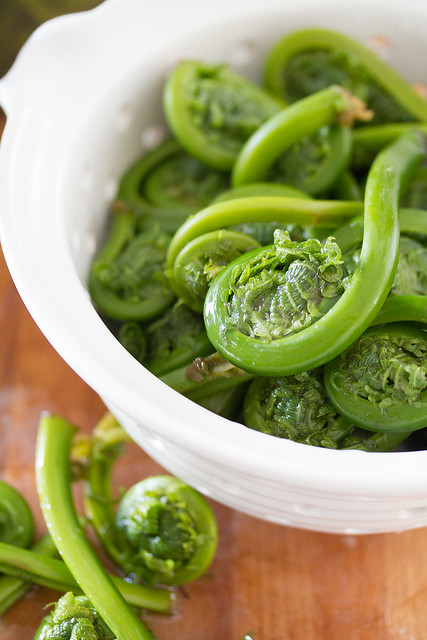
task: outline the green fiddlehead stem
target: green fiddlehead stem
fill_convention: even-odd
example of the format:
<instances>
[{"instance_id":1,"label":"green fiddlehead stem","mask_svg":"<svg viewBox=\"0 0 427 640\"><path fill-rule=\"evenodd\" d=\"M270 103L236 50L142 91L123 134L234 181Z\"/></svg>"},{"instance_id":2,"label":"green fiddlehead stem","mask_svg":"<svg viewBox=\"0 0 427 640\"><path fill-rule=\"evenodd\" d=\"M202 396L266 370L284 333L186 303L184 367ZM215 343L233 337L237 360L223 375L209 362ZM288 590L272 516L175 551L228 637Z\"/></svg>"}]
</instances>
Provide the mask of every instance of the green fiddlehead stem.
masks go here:
<instances>
[{"instance_id":1,"label":"green fiddlehead stem","mask_svg":"<svg viewBox=\"0 0 427 640\"><path fill-rule=\"evenodd\" d=\"M136 160L121 179L116 198L118 204L126 205L135 213L138 230L146 230L156 224L165 232L172 233L184 222L187 216L196 212L209 204L215 197L229 187L229 178L226 174L207 167L195 158L186 153L174 139L169 139Z\"/></svg>"},{"instance_id":2,"label":"green fiddlehead stem","mask_svg":"<svg viewBox=\"0 0 427 640\"><path fill-rule=\"evenodd\" d=\"M213 204L189 218L175 233L168 248L166 264L168 272L172 270L176 257L186 244L201 235L212 231L249 223L277 223L285 225L293 224L320 229L340 226L349 219L363 213L363 203L342 201L305 199L292 197L262 196L254 196L225 201Z\"/></svg>"}]
</instances>

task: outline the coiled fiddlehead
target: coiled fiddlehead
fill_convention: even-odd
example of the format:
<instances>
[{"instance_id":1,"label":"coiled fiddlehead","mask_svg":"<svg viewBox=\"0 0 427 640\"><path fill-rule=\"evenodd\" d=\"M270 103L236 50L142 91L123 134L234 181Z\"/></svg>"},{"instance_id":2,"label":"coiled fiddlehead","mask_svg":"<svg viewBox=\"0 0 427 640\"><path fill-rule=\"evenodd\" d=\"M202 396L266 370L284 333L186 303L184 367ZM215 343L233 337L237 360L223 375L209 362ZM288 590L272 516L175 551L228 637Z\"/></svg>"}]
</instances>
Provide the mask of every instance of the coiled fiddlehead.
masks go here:
<instances>
[{"instance_id":1,"label":"coiled fiddlehead","mask_svg":"<svg viewBox=\"0 0 427 640\"><path fill-rule=\"evenodd\" d=\"M169 139L139 158L126 172L120 181L115 206L127 206L135 214L138 231L145 230L157 225L165 232L172 233L184 222L187 216L196 212L207 205L220 193L229 187L229 175L206 166L183 150L174 139Z\"/></svg>"},{"instance_id":2,"label":"coiled fiddlehead","mask_svg":"<svg viewBox=\"0 0 427 640\"><path fill-rule=\"evenodd\" d=\"M355 119L369 120L372 114L366 110L362 103L341 87L333 86L316 93L287 107L270 118L254 132L242 148L235 162L232 173L232 185L237 186L262 180L279 181L290 184L313 195L325 192L334 182L342 171L346 169L350 159L351 149L351 129Z\"/></svg>"},{"instance_id":3,"label":"coiled fiddlehead","mask_svg":"<svg viewBox=\"0 0 427 640\"><path fill-rule=\"evenodd\" d=\"M424 332L406 323L399 323L375 327L368 330L346 351L325 366L325 384L329 397L339 412L358 425L369 430L383 432L399 432L418 429L427 426L427 340Z\"/></svg>"},{"instance_id":4,"label":"coiled fiddlehead","mask_svg":"<svg viewBox=\"0 0 427 640\"><path fill-rule=\"evenodd\" d=\"M124 559L123 570L135 575L148 582L154 581L161 584L184 584L203 574L211 563L216 549L217 537L215 519L208 504L197 492L181 481L170 476L156 476L142 481L130 489L123 497L117 512L117 525L130 547L131 554Z\"/></svg>"},{"instance_id":5,"label":"coiled fiddlehead","mask_svg":"<svg viewBox=\"0 0 427 640\"><path fill-rule=\"evenodd\" d=\"M209 166L222 170L230 170L243 144L258 127L263 122L283 106L282 101L267 93L260 87L222 65L211 65L196 61L186 61L179 64L172 72L167 81L164 92L164 107L166 118L171 129L182 146L196 158Z\"/></svg>"},{"instance_id":6,"label":"coiled fiddlehead","mask_svg":"<svg viewBox=\"0 0 427 640\"><path fill-rule=\"evenodd\" d=\"M164 272L164 264L170 236L155 228L145 232L135 233L135 218L132 212L124 210L114 211L110 233L106 243L92 264L89 281L89 289L94 304L101 313L113 319L122 321L151 319L169 307L174 300L174 296Z\"/></svg>"},{"instance_id":7,"label":"coiled fiddlehead","mask_svg":"<svg viewBox=\"0 0 427 640\"><path fill-rule=\"evenodd\" d=\"M202 312L207 291L211 283L223 268L238 257L259 246L258 242L252 237L242 233L225 229L204 234L187 244L176 257L171 276L171 283L176 294L184 303L195 311Z\"/></svg>"},{"instance_id":8,"label":"coiled fiddlehead","mask_svg":"<svg viewBox=\"0 0 427 640\"><path fill-rule=\"evenodd\" d=\"M275 234L275 243L271 250L257 251L242 271L235 270L235 276L230 278L230 297L227 310L229 321L239 332L252 338L271 341L302 330L324 315L336 302L344 290L343 280L344 274L340 264L341 254L338 246L330 239L323 245L315 238L301 243L292 242L288 233L277 230Z\"/></svg>"},{"instance_id":9,"label":"coiled fiddlehead","mask_svg":"<svg viewBox=\"0 0 427 640\"><path fill-rule=\"evenodd\" d=\"M207 501L196 491L172 476L155 476L144 480L131 487L122 498L116 513L111 481L112 467L118 455L121 441L120 435L105 442L95 440L91 449L87 478L85 504L88 517L107 553L122 571L134 578L145 582L171 585L187 583L204 573L212 561L217 546L218 534L215 516ZM100 426L107 434L119 426L110 414Z\"/></svg>"},{"instance_id":10,"label":"coiled fiddlehead","mask_svg":"<svg viewBox=\"0 0 427 640\"><path fill-rule=\"evenodd\" d=\"M412 170L424 153L424 142L417 134L402 137L379 155L369 173L365 199L365 230L360 261L348 286L337 303L316 322L302 331L272 340L269 335L262 339L253 338L238 327L230 310L237 306L238 293L234 285L240 275L250 271L250 262L254 256L253 252L239 259L224 269L215 280L208 292L205 303L205 319L208 336L212 343L225 358L240 368L256 373L273 376L288 375L315 368L327 362L350 345L365 329L381 307L391 287L397 263L398 251L397 202L402 178ZM260 263L261 251L256 254L256 262ZM270 249L264 249L267 255Z\"/></svg>"},{"instance_id":11,"label":"coiled fiddlehead","mask_svg":"<svg viewBox=\"0 0 427 640\"><path fill-rule=\"evenodd\" d=\"M265 66L265 81L266 87L287 101L293 102L334 84L343 86L367 103L368 108L374 110L375 123L415 120L427 121L427 106L425 101L400 75L368 49L356 41L343 34L328 29L305 29L290 34L275 44L267 58Z\"/></svg>"},{"instance_id":12,"label":"coiled fiddlehead","mask_svg":"<svg viewBox=\"0 0 427 640\"><path fill-rule=\"evenodd\" d=\"M246 426L277 437L281 437L302 443L336 449L343 438L351 432L351 424L340 415L330 401L324 389L321 370L315 370L310 372L303 372L294 376L275 378L264 377L256 378L250 385L245 397L244 408L244 417Z\"/></svg>"},{"instance_id":13,"label":"coiled fiddlehead","mask_svg":"<svg viewBox=\"0 0 427 640\"><path fill-rule=\"evenodd\" d=\"M161 316L149 323L128 322L121 325L117 333L118 340L134 357L156 375L161 376L172 370L189 363L197 356L208 355L212 350L212 345L208 340L202 316L178 301Z\"/></svg>"},{"instance_id":14,"label":"coiled fiddlehead","mask_svg":"<svg viewBox=\"0 0 427 640\"><path fill-rule=\"evenodd\" d=\"M116 636L111 631L86 596L76 596L72 593L68 592L57 601L52 612L43 619L33 640L115 640Z\"/></svg>"}]
</instances>

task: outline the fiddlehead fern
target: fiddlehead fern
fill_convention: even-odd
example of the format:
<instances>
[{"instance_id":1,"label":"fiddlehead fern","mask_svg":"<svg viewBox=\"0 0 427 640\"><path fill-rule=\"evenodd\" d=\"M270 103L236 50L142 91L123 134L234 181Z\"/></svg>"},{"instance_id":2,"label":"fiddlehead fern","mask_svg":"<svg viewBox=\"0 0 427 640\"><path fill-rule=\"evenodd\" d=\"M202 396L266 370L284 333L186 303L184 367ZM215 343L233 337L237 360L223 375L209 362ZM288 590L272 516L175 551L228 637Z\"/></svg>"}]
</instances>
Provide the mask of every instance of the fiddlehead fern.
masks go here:
<instances>
[{"instance_id":1,"label":"fiddlehead fern","mask_svg":"<svg viewBox=\"0 0 427 640\"><path fill-rule=\"evenodd\" d=\"M85 503L88 516L102 544L112 559L126 574L145 582L173 585L188 582L204 573L212 561L217 546L218 534L215 516L207 501L196 491L172 476L156 476L143 480L130 488L122 498L116 514L111 482L112 466L119 452L120 437L103 441L110 430L115 431L118 425L112 416L107 416L103 422L103 438L94 441L91 451L87 478Z\"/></svg>"},{"instance_id":2,"label":"fiddlehead fern","mask_svg":"<svg viewBox=\"0 0 427 640\"><path fill-rule=\"evenodd\" d=\"M267 58L265 68L265 81L267 88L289 102L293 102L334 84L338 84L345 87L367 103L368 108L374 111L376 123L415 120L427 121L427 106L425 101L400 75L368 49L356 41L343 34L328 29L305 29L290 34L275 44Z\"/></svg>"},{"instance_id":3,"label":"fiddlehead fern","mask_svg":"<svg viewBox=\"0 0 427 640\"><path fill-rule=\"evenodd\" d=\"M39 497L44 517L50 532L61 555L83 591L104 621L116 636L124 640L152 640L151 634L128 605L105 571L83 533L74 507L71 489L70 464L69 460L71 443L75 428L65 419L54 416L47 416L41 419L38 435L36 453L36 474Z\"/></svg>"},{"instance_id":4,"label":"fiddlehead fern","mask_svg":"<svg viewBox=\"0 0 427 640\"><path fill-rule=\"evenodd\" d=\"M179 301L170 308L160 317L149 323L143 323L130 322L122 324L118 329L117 336L122 345L140 362L156 375L161 376L172 370L187 364L197 356L208 355L213 349L208 339L201 314L196 313Z\"/></svg>"},{"instance_id":5,"label":"fiddlehead fern","mask_svg":"<svg viewBox=\"0 0 427 640\"><path fill-rule=\"evenodd\" d=\"M176 294L186 305L198 312L203 312L203 307L206 294L211 283L224 267L235 259L251 250L260 246L258 242L252 237L239 232L226 230L219 230L202 235L186 245L181 251L176 258L171 276L171 283Z\"/></svg>"},{"instance_id":6,"label":"fiddlehead fern","mask_svg":"<svg viewBox=\"0 0 427 640\"><path fill-rule=\"evenodd\" d=\"M196 491L177 479L170 476L158 476L145 479L130 489L123 497L117 512L117 525L130 546L131 553L122 567L126 571L136 575L148 582L153 581L163 584L181 584L191 581L205 572L213 559L217 542L217 533L215 519L210 508L204 499Z\"/></svg>"},{"instance_id":7,"label":"fiddlehead fern","mask_svg":"<svg viewBox=\"0 0 427 640\"><path fill-rule=\"evenodd\" d=\"M277 230L275 234L275 243L271 250L264 249L253 253L250 263L246 262L244 270L236 270L229 283L231 293L227 310L229 321L239 332L252 338L270 342L302 330L308 327L325 314L337 301L344 291L343 278L345 274L341 267L341 253L338 246L330 238L324 245L314 238L301 243L292 242L288 233Z\"/></svg>"},{"instance_id":8,"label":"fiddlehead fern","mask_svg":"<svg viewBox=\"0 0 427 640\"><path fill-rule=\"evenodd\" d=\"M76 596L72 593L68 592L57 601L52 612L45 617L40 625L34 638L34 640L81 640L115 640L117 636L113 634L86 596Z\"/></svg>"},{"instance_id":9,"label":"fiddlehead fern","mask_svg":"<svg viewBox=\"0 0 427 640\"><path fill-rule=\"evenodd\" d=\"M254 132L244 145L239 154L234 165L232 175L232 185L237 186L262 180L279 181L288 183L314 195L324 192L332 185L342 171L346 169L350 159L351 147L351 128L355 120L369 120L372 115L361 102L341 87L333 86L314 94L287 107L270 118Z\"/></svg>"},{"instance_id":10,"label":"fiddlehead fern","mask_svg":"<svg viewBox=\"0 0 427 640\"><path fill-rule=\"evenodd\" d=\"M325 385L330 399L341 413L356 424L368 430L383 432L399 432L418 429L427 426L427 341L424 332L406 323L399 323L375 327L368 330L347 350L325 366Z\"/></svg>"},{"instance_id":11,"label":"fiddlehead fern","mask_svg":"<svg viewBox=\"0 0 427 640\"><path fill-rule=\"evenodd\" d=\"M196 61L185 61L178 65L172 72L167 81L164 92L164 109L169 126L180 143L187 151L207 165L222 170L230 170L243 144L262 122L282 108L283 104L281 100L270 95L261 88L223 65L211 65Z\"/></svg>"},{"instance_id":12,"label":"fiddlehead fern","mask_svg":"<svg viewBox=\"0 0 427 640\"><path fill-rule=\"evenodd\" d=\"M244 410L245 425L249 427L277 437L281 437L302 443L336 449L342 439L350 433L352 427L350 423L340 415L330 401L324 389L321 369L286 377L278 378L261 377L254 380L250 385L245 397Z\"/></svg>"},{"instance_id":13,"label":"fiddlehead fern","mask_svg":"<svg viewBox=\"0 0 427 640\"><path fill-rule=\"evenodd\" d=\"M157 224L164 232L173 232L184 222L186 217L206 206L220 193L229 187L229 175L207 167L184 151L174 139L169 139L137 160L126 172L120 182L116 198L116 206L128 206L136 216L138 231L145 230Z\"/></svg>"},{"instance_id":14,"label":"fiddlehead fern","mask_svg":"<svg viewBox=\"0 0 427 640\"><path fill-rule=\"evenodd\" d=\"M174 295L163 272L165 259L170 237L156 228L140 233L135 233L135 218L132 212L119 210L113 213L113 219L109 237L93 263L91 269L89 283L90 294L95 305L100 312L115 320L125 321L134 320L147 320L156 316L169 307L174 299Z\"/></svg>"},{"instance_id":15,"label":"fiddlehead fern","mask_svg":"<svg viewBox=\"0 0 427 640\"><path fill-rule=\"evenodd\" d=\"M409 134L388 148L379 155L369 173L365 199L365 230L360 261L349 285L337 303L316 322L305 329L289 336L272 339L269 334L260 339L253 337L239 327L234 320L235 316L229 312L237 306L238 294L235 285L240 275L245 279L250 272L254 252L237 260L222 271L209 289L205 303L205 319L208 335L212 343L230 362L243 369L265 375L288 375L315 368L327 362L351 344L364 330L379 310L391 287L397 263L398 252L397 205L401 179L412 170L424 153L424 143L418 136ZM255 253L259 264L262 251ZM360 299L364 299L364 308L360 306ZM266 256L271 249L263 249Z\"/></svg>"}]
</instances>

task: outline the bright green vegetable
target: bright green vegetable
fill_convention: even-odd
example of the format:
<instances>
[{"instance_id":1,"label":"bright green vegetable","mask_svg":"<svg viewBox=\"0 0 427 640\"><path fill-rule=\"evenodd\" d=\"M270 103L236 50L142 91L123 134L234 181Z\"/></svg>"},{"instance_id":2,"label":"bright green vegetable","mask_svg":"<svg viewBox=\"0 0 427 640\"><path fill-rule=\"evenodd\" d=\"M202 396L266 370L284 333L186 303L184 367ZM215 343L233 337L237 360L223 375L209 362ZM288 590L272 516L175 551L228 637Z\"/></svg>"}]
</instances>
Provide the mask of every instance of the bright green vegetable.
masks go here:
<instances>
[{"instance_id":1,"label":"bright green vegetable","mask_svg":"<svg viewBox=\"0 0 427 640\"><path fill-rule=\"evenodd\" d=\"M371 116L362 103L340 86L332 86L307 97L287 107L270 118L254 132L241 149L233 168L232 183L235 187L254 182L265 180L270 176L273 182L278 180L292 185L313 195L325 192L335 181L341 172L346 169L350 159L352 134L350 129L355 119L369 120ZM313 148L307 149L308 137ZM297 157L302 153L302 161ZM312 139L316 133L317 139Z\"/></svg>"},{"instance_id":2,"label":"bright green vegetable","mask_svg":"<svg viewBox=\"0 0 427 640\"><path fill-rule=\"evenodd\" d=\"M65 419L55 416L46 416L41 419L37 440L36 455L36 476L40 502L43 514L50 533L62 557L82 590L107 625L120 640L152 640L150 633L125 601L105 571L83 533L75 511L71 490L70 465L69 461L71 441L75 431L74 427Z\"/></svg>"},{"instance_id":3,"label":"bright green vegetable","mask_svg":"<svg viewBox=\"0 0 427 640\"><path fill-rule=\"evenodd\" d=\"M283 224L295 224L317 228L337 227L349 219L363 213L363 204L358 202L336 201L269 196L254 196L212 204L187 220L174 235L168 249L166 262L168 271L172 269L177 256L186 244L204 233L244 223L261 222L271 222Z\"/></svg>"},{"instance_id":4,"label":"bright green vegetable","mask_svg":"<svg viewBox=\"0 0 427 640\"><path fill-rule=\"evenodd\" d=\"M281 264L281 246L276 255L271 247L252 252L233 262L221 272L209 289L205 303L205 320L209 339L221 354L233 364L250 372L273 376L288 375L315 368L329 361L349 346L366 328L378 312L390 290L397 264L398 248L397 206L401 181L414 167L424 153L424 144L417 134L408 134L379 154L369 173L365 199L365 228L360 261L348 286L334 306L323 315L315 296L307 301L319 319L308 324L308 328L286 335L268 333L256 338L258 322L268 323L270 316L276 317L276 305L282 290L270 286L275 265ZM252 319L248 313L245 326L238 325L234 311L240 306L241 291L250 292L251 278L253 283L254 312ZM270 290L271 309L266 305L264 313L259 320L256 284L264 279ZM272 266L271 271L263 269L263 259ZM302 267L306 270L310 262L304 259ZM265 301L265 287L260 290ZM340 257L337 252L334 260L339 261ZM285 244L284 261L288 249ZM284 269L280 266L280 278ZM288 296L284 287L283 296ZM288 264L295 262L291 257Z\"/></svg>"},{"instance_id":5,"label":"bright green vegetable","mask_svg":"<svg viewBox=\"0 0 427 640\"><path fill-rule=\"evenodd\" d=\"M122 345L140 362L156 375L163 375L172 370L188 364L197 356L208 355L213 349L207 337L202 315L194 312L179 300L161 316L149 323L128 322L120 326L117 336Z\"/></svg>"},{"instance_id":6,"label":"bright green vegetable","mask_svg":"<svg viewBox=\"0 0 427 640\"><path fill-rule=\"evenodd\" d=\"M182 146L193 156L209 166L225 171L230 170L243 144L258 127L263 122L283 106L282 101L270 95L261 88L223 65L212 65L196 61L186 61L181 63L173 70L166 83L164 91L164 111L170 128Z\"/></svg>"},{"instance_id":7,"label":"bright green vegetable","mask_svg":"<svg viewBox=\"0 0 427 640\"><path fill-rule=\"evenodd\" d=\"M22 547L28 547L32 540L34 535L34 519L30 507L22 495L10 485L0 479L0 541Z\"/></svg>"},{"instance_id":8,"label":"bright green vegetable","mask_svg":"<svg viewBox=\"0 0 427 640\"><path fill-rule=\"evenodd\" d=\"M227 175L206 166L184 151L174 139L169 139L137 160L127 171L121 179L117 195L117 203L125 203L136 215L138 230L146 230L157 224L164 232L174 232L185 220L187 216L206 206L220 193L229 187L229 179Z\"/></svg>"},{"instance_id":9,"label":"bright green vegetable","mask_svg":"<svg viewBox=\"0 0 427 640\"><path fill-rule=\"evenodd\" d=\"M411 120L427 121L427 102L417 93L414 88L386 63L376 56L374 52L344 34L321 28L299 30L286 36L275 44L267 58L265 66L265 86L288 102L293 102L334 84L343 86L363 100L375 115L375 122L395 122Z\"/></svg>"},{"instance_id":10,"label":"bright green vegetable","mask_svg":"<svg viewBox=\"0 0 427 640\"><path fill-rule=\"evenodd\" d=\"M369 430L381 432L406 432L427 426L427 342L425 333L406 323L399 323L375 327L368 330L347 350L325 366L325 385L330 399L339 412L358 425Z\"/></svg>"},{"instance_id":11,"label":"bright green vegetable","mask_svg":"<svg viewBox=\"0 0 427 640\"><path fill-rule=\"evenodd\" d=\"M89 288L93 302L100 312L115 320L127 321L136 320L140 321L150 319L160 314L172 304L174 295L163 272L167 248L171 237L155 228L150 231L135 233L135 218L132 212L119 210L114 213L109 237L93 263L90 271Z\"/></svg>"},{"instance_id":12,"label":"bright green vegetable","mask_svg":"<svg viewBox=\"0 0 427 640\"><path fill-rule=\"evenodd\" d=\"M72 593L67 593L57 601L52 612L43 619L33 640L115 640L116 636L110 630L86 596L76 596Z\"/></svg>"},{"instance_id":13,"label":"bright green vegetable","mask_svg":"<svg viewBox=\"0 0 427 640\"><path fill-rule=\"evenodd\" d=\"M309 372L304 372L291 376L279 378L259 377L252 382L245 397L244 409L245 425L251 428L278 437L285 438L302 443L336 449L342 439L350 433L352 425L340 415L330 401L324 389L320 369Z\"/></svg>"},{"instance_id":14,"label":"bright green vegetable","mask_svg":"<svg viewBox=\"0 0 427 640\"><path fill-rule=\"evenodd\" d=\"M154 575L156 581L163 584L183 584L193 580L205 572L212 562L217 544L217 529L214 515L206 500L196 491L181 481L170 476L157 476L143 480L126 492L121 501L117 513L117 526L124 535L130 546L131 554L122 568L150 581Z\"/></svg>"},{"instance_id":15,"label":"bright green vegetable","mask_svg":"<svg viewBox=\"0 0 427 640\"><path fill-rule=\"evenodd\" d=\"M34 533L34 520L30 507L24 498L17 490L7 483L0 479L0 544L4 543L21 547L28 547L33 539ZM0 616L26 592L30 585L21 580L2 575L0 578Z\"/></svg>"},{"instance_id":16,"label":"bright green vegetable","mask_svg":"<svg viewBox=\"0 0 427 640\"><path fill-rule=\"evenodd\" d=\"M399 259L396 272L390 293L390 295L427 295L427 248L422 244L421 239L427 236L427 211L416 209L406 209L400 208L399 213L400 241L399 246ZM363 217L358 217L336 230L335 237L344 254L343 258L348 272L352 273L359 260L359 248L363 238Z\"/></svg>"},{"instance_id":17,"label":"bright green vegetable","mask_svg":"<svg viewBox=\"0 0 427 640\"><path fill-rule=\"evenodd\" d=\"M196 311L202 313L205 297L210 284L222 269L236 258L261 245L252 237L239 232L225 229L204 234L190 242L182 249L176 258L171 276L171 283L176 294L185 304Z\"/></svg>"},{"instance_id":18,"label":"bright green vegetable","mask_svg":"<svg viewBox=\"0 0 427 640\"><path fill-rule=\"evenodd\" d=\"M215 516L205 499L196 491L181 481L171 476L157 476L145 479L130 488L122 498L116 514L111 482L112 466L119 453L120 437L107 446L101 441L95 440L91 450L87 478L85 504L88 516L102 544L115 563L127 574L148 583L181 584L193 580L205 572L212 561L217 546L218 534ZM114 418L107 418L103 431L115 428Z\"/></svg>"}]
</instances>

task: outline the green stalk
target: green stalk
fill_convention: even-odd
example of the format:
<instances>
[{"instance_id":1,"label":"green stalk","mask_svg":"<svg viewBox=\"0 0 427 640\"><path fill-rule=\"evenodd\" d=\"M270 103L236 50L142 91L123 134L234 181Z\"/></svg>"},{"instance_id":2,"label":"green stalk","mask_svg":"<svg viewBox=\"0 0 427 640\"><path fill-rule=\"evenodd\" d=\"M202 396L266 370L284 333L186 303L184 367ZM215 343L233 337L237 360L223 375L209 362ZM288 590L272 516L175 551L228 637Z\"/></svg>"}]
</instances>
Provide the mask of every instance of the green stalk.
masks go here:
<instances>
[{"instance_id":1,"label":"green stalk","mask_svg":"<svg viewBox=\"0 0 427 640\"><path fill-rule=\"evenodd\" d=\"M65 592L70 591L78 595L82 592L72 574L64 563L60 560L37 553L33 550L22 549L6 543L0 543L0 570L7 575L26 581L27 589L30 581L34 582L43 586ZM138 584L130 583L117 576L110 576L112 581L128 603L137 607L163 613L170 613L174 595L169 591L164 589L157 589Z\"/></svg>"},{"instance_id":2,"label":"green stalk","mask_svg":"<svg viewBox=\"0 0 427 640\"><path fill-rule=\"evenodd\" d=\"M363 213L363 203L359 202L336 201L268 196L260 196L235 199L214 204L204 209L197 214L189 218L176 233L172 239L168 251L166 265L167 271L171 270L178 255L187 243L203 234L220 229L247 222L261 222L292 223L308 226L338 227L351 218Z\"/></svg>"},{"instance_id":3,"label":"green stalk","mask_svg":"<svg viewBox=\"0 0 427 640\"><path fill-rule=\"evenodd\" d=\"M83 593L87 596L111 630L121 640L152 640L152 635L128 605L103 567L82 531L74 505L71 490L71 478L69 458L71 444L75 429L68 421L58 416L46 416L41 419L36 446L36 474L39 497L42 510L49 531L61 555Z\"/></svg>"},{"instance_id":4,"label":"green stalk","mask_svg":"<svg viewBox=\"0 0 427 640\"><path fill-rule=\"evenodd\" d=\"M0 577L0 617L16 602L32 587L34 580L32 579L28 580L22 579L13 575L4 575ZM46 535L34 544L31 549L32 553L39 554L48 557L53 557L58 553L51 536ZM2 570L5 574L7 572Z\"/></svg>"}]
</instances>

